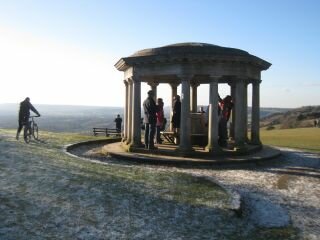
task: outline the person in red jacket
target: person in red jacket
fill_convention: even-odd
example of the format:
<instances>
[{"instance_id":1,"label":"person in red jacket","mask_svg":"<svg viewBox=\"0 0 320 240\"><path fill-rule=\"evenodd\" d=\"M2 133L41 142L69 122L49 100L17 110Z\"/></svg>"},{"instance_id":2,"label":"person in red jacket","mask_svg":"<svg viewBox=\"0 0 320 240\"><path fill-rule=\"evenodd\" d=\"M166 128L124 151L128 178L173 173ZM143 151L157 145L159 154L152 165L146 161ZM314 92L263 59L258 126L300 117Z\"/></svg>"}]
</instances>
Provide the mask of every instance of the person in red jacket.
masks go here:
<instances>
[{"instance_id":1,"label":"person in red jacket","mask_svg":"<svg viewBox=\"0 0 320 240\"><path fill-rule=\"evenodd\" d=\"M19 136L22 129L24 125L28 123L30 114L30 110L34 112L38 116L40 116L40 114L34 107L31 103L29 98L28 96L25 100L20 103L19 113L19 117L18 121L19 125L17 130L16 139L19 140Z\"/></svg>"},{"instance_id":2,"label":"person in red jacket","mask_svg":"<svg viewBox=\"0 0 320 240\"><path fill-rule=\"evenodd\" d=\"M160 132L163 127L164 123L164 113L163 109L164 103L162 98L158 98L157 100L157 104L156 121L156 142L159 144L161 144L163 140L162 140L160 136L161 136Z\"/></svg>"},{"instance_id":3,"label":"person in red jacket","mask_svg":"<svg viewBox=\"0 0 320 240\"><path fill-rule=\"evenodd\" d=\"M218 111L219 117L219 130L218 128L219 137L218 142L221 147L227 147L228 132L227 131L227 124L230 117L232 108L233 108L233 104L232 97L229 95L228 95L223 99L221 99L219 95L219 107Z\"/></svg>"}]
</instances>

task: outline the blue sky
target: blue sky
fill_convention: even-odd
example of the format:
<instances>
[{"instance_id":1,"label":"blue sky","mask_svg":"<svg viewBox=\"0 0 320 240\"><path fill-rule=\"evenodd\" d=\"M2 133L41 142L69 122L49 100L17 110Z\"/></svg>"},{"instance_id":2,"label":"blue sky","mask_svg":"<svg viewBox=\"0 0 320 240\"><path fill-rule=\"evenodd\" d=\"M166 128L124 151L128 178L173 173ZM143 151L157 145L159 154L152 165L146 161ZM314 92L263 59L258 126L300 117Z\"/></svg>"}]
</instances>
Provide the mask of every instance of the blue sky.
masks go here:
<instances>
[{"instance_id":1,"label":"blue sky","mask_svg":"<svg viewBox=\"0 0 320 240\"><path fill-rule=\"evenodd\" d=\"M142 49L162 46L180 42L201 42L242 49L272 63L271 68L262 73L261 100L261 107L297 107L309 105L320 105L320 81L319 76L320 64L318 59L320 55L320 1L313 0L299 1L269 1L238 1L234 0L216 1L163 0L159 1L135 0L76 1L71 0L39 1L11 1L0 0L0 72L1 90L0 103L19 102L28 95L33 103L120 106L124 105L124 92L123 75L114 68L114 64L120 59ZM199 87L198 104L208 104L208 90L206 85ZM170 97L169 86L161 85L158 94L168 102ZM229 89L224 86L218 86L222 96L228 93ZM143 93L148 88L143 84Z\"/></svg>"}]
</instances>

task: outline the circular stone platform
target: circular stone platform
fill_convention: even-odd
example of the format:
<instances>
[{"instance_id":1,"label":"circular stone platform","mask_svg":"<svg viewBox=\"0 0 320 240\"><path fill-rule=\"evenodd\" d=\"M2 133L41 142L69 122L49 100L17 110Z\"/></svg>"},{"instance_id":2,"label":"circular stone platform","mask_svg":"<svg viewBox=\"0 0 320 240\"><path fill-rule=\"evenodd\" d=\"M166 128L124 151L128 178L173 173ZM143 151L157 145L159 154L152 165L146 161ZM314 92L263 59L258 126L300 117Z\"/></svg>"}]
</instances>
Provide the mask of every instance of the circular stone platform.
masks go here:
<instances>
[{"instance_id":1,"label":"circular stone platform","mask_svg":"<svg viewBox=\"0 0 320 240\"><path fill-rule=\"evenodd\" d=\"M77 149L85 147L86 151L90 151L92 149L100 148L99 153L99 159L104 156L110 156L120 160L129 161L137 163L159 164L177 166L201 166L222 165L231 164L254 163L272 159L279 156L281 154L280 150L267 146L262 146L261 150L251 151L253 152L243 155L231 155L229 154L209 157L208 153L202 154L195 154L191 157L182 157L174 154L175 150L174 148L171 149L165 146L165 149L163 146L156 150L146 150L142 148L137 152L129 152L125 151L119 139L105 139L107 140L102 140L83 142L66 146L66 152L76 155ZM169 155L171 151L172 155Z\"/></svg>"}]
</instances>

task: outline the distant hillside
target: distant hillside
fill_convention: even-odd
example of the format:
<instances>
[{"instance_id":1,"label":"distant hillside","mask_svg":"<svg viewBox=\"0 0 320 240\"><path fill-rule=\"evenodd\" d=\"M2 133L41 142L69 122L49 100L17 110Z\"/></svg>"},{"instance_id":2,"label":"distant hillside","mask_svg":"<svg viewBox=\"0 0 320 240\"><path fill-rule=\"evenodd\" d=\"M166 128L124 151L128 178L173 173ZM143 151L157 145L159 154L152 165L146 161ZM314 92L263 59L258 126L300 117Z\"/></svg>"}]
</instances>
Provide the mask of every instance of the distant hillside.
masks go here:
<instances>
[{"instance_id":1,"label":"distant hillside","mask_svg":"<svg viewBox=\"0 0 320 240\"><path fill-rule=\"evenodd\" d=\"M314 120L316 120L320 119L320 106L304 106L304 107L293 109L283 112L274 113L265 117L261 118L261 127L266 127L273 128L271 127L277 126L280 128L284 129L288 128L309 127L313 127L314 125Z\"/></svg>"},{"instance_id":2,"label":"distant hillside","mask_svg":"<svg viewBox=\"0 0 320 240\"><path fill-rule=\"evenodd\" d=\"M35 104L35 106L42 116L37 121L39 124L40 129L55 132L73 132L91 134L93 127L101 127L114 128L115 126L114 120L117 114L120 114L122 118L124 110L122 107L107 107L85 106L54 105L47 105ZM17 123L19 104L0 104L0 128L17 128L18 123ZM261 117L284 112L289 109L277 108L261 108L260 113ZM166 106L164 110L165 116L169 123L170 107ZM248 108L248 120L250 120L251 108Z\"/></svg>"},{"instance_id":3,"label":"distant hillside","mask_svg":"<svg viewBox=\"0 0 320 240\"><path fill-rule=\"evenodd\" d=\"M36 120L38 122L40 129L55 132L77 132L91 134L92 130L92 127L100 127L115 128L114 120L117 114L120 114L123 118L123 108L119 107L103 107L81 106L53 105L35 105L36 109L41 113L41 117ZM19 109L18 104L0 104L0 128L17 128L18 109Z\"/></svg>"},{"instance_id":4,"label":"distant hillside","mask_svg":"<svg viewBox=\"0 0 320 240\"><path fill-rule=\"evenodd\" d=\"M264 118L270 115L283 113L284 112L291 110L290 108L260 108L260 119ZM248 107L248 120L251 119L251 107Z\"/></svg>"}]
</instances>

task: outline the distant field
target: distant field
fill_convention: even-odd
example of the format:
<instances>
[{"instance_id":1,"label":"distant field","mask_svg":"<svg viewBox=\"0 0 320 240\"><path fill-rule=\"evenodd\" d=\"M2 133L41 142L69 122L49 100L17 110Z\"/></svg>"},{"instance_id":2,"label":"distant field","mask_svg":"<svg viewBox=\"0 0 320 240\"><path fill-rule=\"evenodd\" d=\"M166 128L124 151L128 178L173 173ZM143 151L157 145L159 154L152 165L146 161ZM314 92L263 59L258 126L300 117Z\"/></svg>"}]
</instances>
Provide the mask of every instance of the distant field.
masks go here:
<instances>
[{"instance_id":1,"label":"distant field","mask_svg":"<svg viewBox=\"0 0 320 240\"><path fill-rule=\"evenodd\" d=\"M261 136L261 140L263 144L279 146L303 149L320 152L320 128L298 128L294 129L283 129L267 130L263 130L260 132Z\"/></svg>"}]
</instances>

